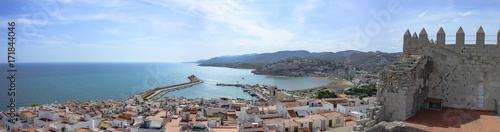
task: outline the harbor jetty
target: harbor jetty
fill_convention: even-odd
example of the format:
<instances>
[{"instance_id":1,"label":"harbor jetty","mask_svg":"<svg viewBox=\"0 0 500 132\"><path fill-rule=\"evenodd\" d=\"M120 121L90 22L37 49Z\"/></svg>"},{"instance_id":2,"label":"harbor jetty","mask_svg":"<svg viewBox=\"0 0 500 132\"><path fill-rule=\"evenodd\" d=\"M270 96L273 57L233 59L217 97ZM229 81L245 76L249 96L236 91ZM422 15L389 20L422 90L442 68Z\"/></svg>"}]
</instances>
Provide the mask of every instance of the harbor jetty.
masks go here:
<instances>
[{"instance_id":1,"label":"harbor jetty","mask_svg":"<svg viewBox=\"0 0 500 132\"><path fill-rule=\"evenodd\" d=\"M192 75L187 78L191 81L184 83L167 86L161 87L159 87L147 90L137 95L139 95L144 99L152 100L156 100L160 98L167 93L172 91L186 88L198 84L203 83L203 81L199 79L194 75ZM133 98L135 97L130 97Z\"/></svg>"}]
</instances>

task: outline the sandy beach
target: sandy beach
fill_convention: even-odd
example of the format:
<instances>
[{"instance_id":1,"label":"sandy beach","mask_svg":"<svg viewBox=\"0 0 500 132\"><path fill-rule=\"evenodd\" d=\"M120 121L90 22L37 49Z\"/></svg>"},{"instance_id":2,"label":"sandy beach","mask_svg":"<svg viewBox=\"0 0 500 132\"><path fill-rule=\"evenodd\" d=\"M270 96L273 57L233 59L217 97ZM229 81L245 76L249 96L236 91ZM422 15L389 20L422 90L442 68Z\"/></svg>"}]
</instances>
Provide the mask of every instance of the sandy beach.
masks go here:
<instances>
[{"instance_id":1,"label":"sandy beach","mask_svg":"<svg viewBox=\"0 0 500 132\"><path fill-rule=\"evenodd\" d=\"M328 84L316 87L311 88L307 88L298 90L290 90L289 92L297 94L305 94L309 97L314 97L316 92L320 89L324 90L335 91L342 89L346 90L353 87L354 83L353 85L351 82L345 80L332 78L320 77L302 77L305 78L314 78L326 80L328 81ZM276 76L270 76L268 77L279 78L298 78L296 77Z\"/></svg>"}]
</instances>

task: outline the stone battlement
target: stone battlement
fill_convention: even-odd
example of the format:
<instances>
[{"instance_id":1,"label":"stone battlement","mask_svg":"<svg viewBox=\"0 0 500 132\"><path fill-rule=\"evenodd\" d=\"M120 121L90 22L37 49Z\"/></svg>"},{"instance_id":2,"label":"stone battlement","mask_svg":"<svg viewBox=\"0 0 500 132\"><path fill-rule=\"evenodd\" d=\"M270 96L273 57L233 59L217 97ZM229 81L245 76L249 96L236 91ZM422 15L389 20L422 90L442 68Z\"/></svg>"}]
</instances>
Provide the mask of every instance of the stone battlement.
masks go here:
<instances>
[{"instance_id":1,"label":"stone battlement","mask_svg":"<svg viewBox=\"0 0 500 132\"><path fill-rule=\"evenodd\" d=\"M437 33L436 42L432 39L429 40L425 29L422 29L418 36L416 32L411 35L409 30L405 31L403 42L403 55L412 55L421 54L421 50L426 47L429 48L438 48L453 49L457 49L466 48L475 50L476 49L483 49L500 50L500 29L497 35L497 44L485 44L485 34L481 26L476 33L476 44L465 44L465 34L461 26L456 33L456 37L455 44L445 44L446 39L446 35L443 29L441 27Z\"/></svg>"},{"instance_id":2,"label":"stone battlement","mask_svg":"<svg viewBox=\"0 0 500 132\"><path fill-rule=\"evenodd\" d=\"M367 118L360 121L353 128L354 131L361 131L365 130L369 131L378 123L382 121L405 121L423 109L430 108L430 103L425 101L429 99L438 100L441 102L433 102L433 109L444 107L464 109L481 110L493 111L497 108L495 100L500 100L500 66L500 30L497 36L497 44L493 45L485 44L485 35L481 26L476 34L476 43L471 45L464 43L465 35L461 26L456 35L457 39L455 44L445 44L445 33L442 28L438 31L436 41L429 39L424 28L419 35L415 33L411 36L408 29L404 35L403 56L398 60L386 66L384 70L379 74L380 81L378 85L376 106L370 109L371 111L378 110L367 115Z\"/></svg>"}]
</instances>

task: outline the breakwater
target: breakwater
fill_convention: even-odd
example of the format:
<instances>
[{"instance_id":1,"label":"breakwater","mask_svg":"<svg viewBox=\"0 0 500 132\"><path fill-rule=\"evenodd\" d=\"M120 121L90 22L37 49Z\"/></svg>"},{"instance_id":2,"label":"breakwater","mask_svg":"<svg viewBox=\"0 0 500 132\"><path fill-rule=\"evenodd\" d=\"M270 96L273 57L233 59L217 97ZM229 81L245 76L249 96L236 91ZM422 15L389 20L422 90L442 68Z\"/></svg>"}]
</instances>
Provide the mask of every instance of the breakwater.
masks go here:
<instances>
[{"instance_id":1,"label":"breakwater","mask_svg":"<svg viewBox=\"0 0 500 132\"><path fill-rule=\"evenodd\" d=\"M172 91L186 88L198 84L202 83L204 82L196 77L197 76L192 75L187 78L190 80L189 82L172 85L169 86L159 87L147 90L138 94L139 95L144 99L152 100L156 100L160 98L167 93Z\"/></svg>"}]
</instances>

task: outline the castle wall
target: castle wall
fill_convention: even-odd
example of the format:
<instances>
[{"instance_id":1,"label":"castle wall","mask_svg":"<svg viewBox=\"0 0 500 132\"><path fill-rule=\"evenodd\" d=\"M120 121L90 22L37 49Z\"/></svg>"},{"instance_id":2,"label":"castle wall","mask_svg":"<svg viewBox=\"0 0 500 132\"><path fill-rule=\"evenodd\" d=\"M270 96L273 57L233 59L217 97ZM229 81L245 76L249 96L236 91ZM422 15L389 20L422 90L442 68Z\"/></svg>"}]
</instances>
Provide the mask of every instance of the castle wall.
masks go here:
<instances>
[{"instance_id":1,"label":"castle wall","mask_svg":"<svg viewBox=\"0 0 500 132\"><path fill-rule=\"evenodd\" d=\"M500 64L500 48L496 45L486 45L482 46L478 45L447 45L440 47L432 45L432 46L423 47L420 54L431 57L432 65L431 67L432 71L429 80L429 93L428 97L443 99L443 106L446 107L487 110L494 110L494 99L500 100Z\"/></svg>"},{"instance_id":2,"label":"castle wall","mask_svg":"<svg viewBox=\"0 0 500 132\"><path fill-rule=\"evenodd\" d=\"M500 30L497 35L497 44L485 44L485 35L481 26L476 34L476 44L464 44L464 33L461 27L456 33L456 44L444 44L445 32L441 28L437 34L437 44L427 41L420 36L427 37L424 28L419 36L414 36L409 37L409 30L404 34L404 55L419 55L428 56L432 65L429 68L430 72L429 85L429 92L428 97L433 98L443 99L443 106L446 107L487 110L494 110L494 99L498 100L500 96L496 97L495 95L500 95L500 65L498 65L500 62Z\"/></svg>"},{"instance_id":3,"label":"castle wall","mask_svg":"<svg viewBox=\"0 0 500 132\"><path fill-rule=\"evenodd\" d=\"M485 44L485 35L481 26L476 35L476 44L464 44L464 39L465 35L461 27L460 27L456 34L456 44L445 44L446 34L442 28L438 31L435 43L432 39L429 41L424 28L417 37L415 32L412 36L408 30L404 33L403 48L403 56L398 60L387 66L379 75L381 81L378 86L376 106L371 108L367 119L359 120L353 128L354 131L375 131L382 130L382 127L374 125L383 121L404 121L411 117L424 108L424 100L427 98L435 98L443 100L443 107L498 111L500 111L500 102L495 102L495 100L500 101L500 29L497 35L497 44Z\"/></svg>"},{"instance_id":4,"label":"castle wall","mask_svg":"<svg viewBox=\"0 0 500 132\"><path fill-rule=\"evenodd\" d=\"M395 62L390 66L385 69L380 75L382 82L378 84L379 89L377 93L379 105L384 106L384 119L388 121L403 121L409 118L414 115L419 111L424 108L424 101L428 94L428 85L429 71L425 68L428 64L428 58L424 56L418 55L410 55L412 56L407 56Z\"/></svg>"}]
</instances>

